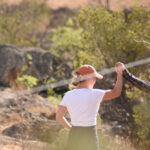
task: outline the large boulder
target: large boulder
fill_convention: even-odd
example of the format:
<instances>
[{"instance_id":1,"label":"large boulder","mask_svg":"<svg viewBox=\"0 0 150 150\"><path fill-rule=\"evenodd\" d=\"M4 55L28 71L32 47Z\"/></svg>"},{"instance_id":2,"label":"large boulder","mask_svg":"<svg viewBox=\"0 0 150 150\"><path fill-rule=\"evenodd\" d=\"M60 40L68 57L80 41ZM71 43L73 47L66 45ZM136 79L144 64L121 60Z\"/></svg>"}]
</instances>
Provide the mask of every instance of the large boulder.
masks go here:
<instances>
[{"instance_id":1,"label":"large boulder","mask_svg":"<svg viewBox=\"0 0 150 150\"><path fill-rule=\"evenodd\" d=\"M27 65L28 63L27 74L28 74L32 75L38 78L42 81L46 81L46 80L51 78L52 77L56 78L57 79L62 79L62 77L70 77L71 73L71 72L73 68L72 66L66 64L63 60L58 58L49 52L46 52L45 50L37 48L32 48L34 49L30 49L26 51L25 52L25 61ZM32 57L31 64L28 64L29 60L28 59L28 55L30 55Z\"/></svg>"},{"instance_id":2,"label":"large boulder","mask_svg":"<svg viewBox=\"0 0 150 150\"><path fill-rule=\"evenodd\" d=\"M7 44L1 45L0 46L0 86L5 86L14 85L17 78L22 72L23 70L23 74L26 74L31 75L39 79L39 85L44 84L49 80L52 81L50 80L54 78L57 80L61 80L65 78L70 78L73 67L71 64L66 64L68 63L63 60L63 58L58 58L49 52L39 48L34 48L27 50L18 48L18 47L12 45ZM59 91L61 91L61 94L65 89L65 91L68 89L67 86L62 86ZM22 68L26 68L27 69L22 69Z\"/></svg>"},{"instance_id":3,"label":"large boulder","mask_svg":"<svg viewBox=\"0 0 150 150\"><path fill-rule=\"evenodd\" d=\"M58 58L49 52L46 51L42 49L37 48L33 48L26 51L25 52L25 61L27 65L28 66L26 71L25 74L28 74L33 76L39 79L39 84L45 84L47 80L52 81L53 79L54 78L59 81L60 80L68 78L70 78L72 70L73 70L73 65L69 64L62 59ZM54 89L57 93L63 93L68 90L68 86L66 85L64 85L64 86ZM31 57L30 60L28 59L29 55ZM31 62L33 63L28 63Z\"/></svg>"},{"instance_id":4,"label":"large boulder","mask_svg":"<svg viewBox=\"0 0 150 150\"><path fill-rule=\"evenodd\" d=\"M0 45L0 85L7 86L10 84L14 84L13 83L19 75L21 72L21 71L23 64L24 57L23 56L23 51L19 48L15 46L7 44L2 44L4 45Z\"/></svg>"}]
</instances>

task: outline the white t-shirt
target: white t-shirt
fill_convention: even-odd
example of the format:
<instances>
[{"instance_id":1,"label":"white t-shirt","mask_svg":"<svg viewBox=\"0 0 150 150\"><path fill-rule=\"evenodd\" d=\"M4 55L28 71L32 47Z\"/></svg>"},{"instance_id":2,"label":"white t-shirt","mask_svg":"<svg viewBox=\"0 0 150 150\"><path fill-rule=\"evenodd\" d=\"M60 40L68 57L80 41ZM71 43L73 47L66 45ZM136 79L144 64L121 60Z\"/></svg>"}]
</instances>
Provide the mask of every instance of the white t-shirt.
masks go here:
<instances>
[{"instance_id":1,"label":"white t-shirt","mask_svg":"<svg viewBox=\"0 0 150 150\"><path fill-rule=\"evenodd\" d=\"M82 88L78 89L74 89L70 91L66 92L66 93L63 98L60 104L61 105L67 107L67 109L70 115L71 119L71 124L74 126L91 126L96 125L97 117L97 115L100 105L101 102L105 93L105 90L97 89L93 89Z\"/></svg>"}]
</instances>

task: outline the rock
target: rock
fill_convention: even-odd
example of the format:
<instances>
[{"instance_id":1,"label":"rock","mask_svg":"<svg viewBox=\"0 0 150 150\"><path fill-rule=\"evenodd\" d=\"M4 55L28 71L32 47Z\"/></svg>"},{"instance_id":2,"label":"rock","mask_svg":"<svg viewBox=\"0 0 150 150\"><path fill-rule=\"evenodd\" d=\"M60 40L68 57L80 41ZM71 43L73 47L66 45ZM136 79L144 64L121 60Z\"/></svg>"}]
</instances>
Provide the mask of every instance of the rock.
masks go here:
<instances>
[{"instance_id":1,"label":"rock","mask_svg":"<svg viewBox=\"0 0 150 150\"><path fill-rule=\"evenodd\" d=\"M1 91L0 94L1 95L0 102L1 106L0 113L0 122L3 127L2 130L0 127L0 134L1 134L19 139L21 138L27 140L38 140L50 143L54 141L57 136L58 132L62 127L55 121L56 109L53 105L49 103L46 99L36 94L24 95L22 94L18 95L14 93L12 94L11 90L6 90L8 91Z\"/></svg>"},{"instance_id":2,"label":"rock","mask_svg":"<svg viewBox=\"0 0 150 150\"><path fill-rule=\"evenodd\" d=\"M19 48L15 46L7 44L3 44L5 45L0 45L0 85L7 86L10 84L13 84L14 82L21 72L23 64L23 59L24 59L23 55L23 51Z\"/></svg>"},{"instance_id":3,"label":"rock","mask_svg":"<svg viewBox=\"0 0 150 150\"><path fill-rule=\"evenodd\" d=\"M27 126L25 124L21 123L20 124L16 124L11 126L12 127L7 128L4 130L3 130L2 134L5 135L12 137L25 139L25 131L27 130Z\"/></svg>"},{"instance_id":4,"label":"rock","mask_svg":"<svg viewBox=\"0 0 150 150\"><path fill-rule=\"evenodd\" d=\"M63 59L60 59L53 55L49 52L47 52L41 49L35 48L33 49L31 49L25 52L25 60L26 64L28 64L28 67L25 73L33 76L39 79L39 85L44 84L45 84L45 82L54 78L59 81L60 80L64 79L69 78L71 77L71 73L73 69L73 66L64 62ZM64 86L57 88L54 89L55 92L59 94L62 93L63 93L68 90L68 85L64 85ZM28 56L29 54L32 58L32 64L29 64L28 63Z\"/></svg>"},{"instance_id":5,"label":"rock","mask_svg":"<svg viewBox=\"0 0 150 150\"><path fill-rule=\"evenodd\" d=\"M32 114L36 114L40 117L46 117L44 118L50 119L48 118L53 118L53 117L56 113L56 108L45 99L38 95L21 95L18 97L19 96L8 92L0 92L1 95L5 95L0 98L0 107L1 105L0 114L1 116L5 117L6 114L10 116L10 119L12 114L13 116L15 112L17 114L21 117L26 117L24 118L29 120L28 121L32 120ZM9 95L9 97L6 96ZM44 116L43 115L44 113Z\"/></svg>"},{"instance_id":6,"label":"rock","mask_svg":"<svg viewBox=\"0 0 150 150\"><path fill-rule=\"evenodd\" d=\"M3 130L2 134L6 136L13 137L18 139L29 140L36 140L45 142L50 143L54 142L58 135L58 131L62 128L61 127L56 121L52 120L43 120L45 119L38 120L37 118L37 120L29 122L23 123L19 123L15 124L10 127L9 127L4 130Z\"/></svg>"},{"instance_id":7,"label":"rock","mask_svg":"<svg viewBox=\"0 0 150 150\"><path fill-rule=\"evenodd\" d=\"M41 49L35 48L33 49L31 49L26 52L25 53L26 63L28 63L27 54L28 56L28 54L32 56L32 64L28 66L26 73L32 75L36 77L42 81L44 82L45 81L51 78L51 77L55 77L57 79L62 79L63 76L68 77L72 76L71 75L72 68L69 67L71 66L64 64L62 60L57 58L52 54ZM60 66L61 63L61 68Z\"/></svg>"},{"instance_id":8,"label":"rock","mask_svg":"<svg viewBox=\"0 0 150 150\"><path fill-rule=\"evenodd\" d=\"M37 120L35 121L34 121L30 127L30 134L32 137L33 138L37 140L45 142L50 143L54 142L58 136L58 132L62 127L54 120L45 121L43 120L39 121Z\"/></svg>"},{"instance_id":9,"label":"rock","mask_svg":"<svg viewBox=\"0 0 150 150\"><path fill-rule=\"evenodd\" d=\"M7 44L3 44L5 45L0 45L0 86L7 86L11 85L16 87L16 81L17 77L21 74L23 70L22 71L23 66L27 66L27 69L22 73L25 74L31 75L39 79L39 85L42 85L49 80L53 78L57 80L61 80L64 78L70 78L73 67L72 65L68 64L63 59L58 58L49 52L46 52L45 50L38 48L34 48L27 50L22 49L18 48L15 46ZM58 91L64 92L68 90L68 86L65 85L59 88L55 89L55 91L60 92Z\"/></svg>"},{"instance_id":10,"label":"rock","mask_svg":"<svg viewBox=\"0 0 150 150\"><path fill-rule=\"evenodd\" d=\"M53 76L54 70L55 72L54 64L57 65L59 60L57 62L56 59L53 55L49 53L45 53L45 51L41 49L32 49L30 50L25 53L26 63L28 63L27 55L31 54L30 55L32 56L32 64L28 66L26 73L38 78L39 79L42 81L44 81L48 79L48 78Z\"/></svg>"}]
</instances>

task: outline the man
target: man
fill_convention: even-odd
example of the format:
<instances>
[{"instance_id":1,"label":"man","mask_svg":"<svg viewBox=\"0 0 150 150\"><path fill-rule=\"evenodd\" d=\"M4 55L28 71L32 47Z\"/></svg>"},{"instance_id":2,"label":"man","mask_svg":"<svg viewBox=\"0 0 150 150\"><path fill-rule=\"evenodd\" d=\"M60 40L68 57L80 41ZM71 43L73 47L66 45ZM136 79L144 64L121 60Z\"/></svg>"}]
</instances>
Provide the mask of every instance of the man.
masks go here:
<instances>
[{"instance_id":1,"label":"man","mask_svg":"<svg viewBox=\"0 0 150 150\"><path fill-rule=\"evenodd\" d=\"M64 96L58 108L57 114L56 115L56 119L62 126L66 128L71 129L70 132L68 140L67 150L99 150L98 135L97 137L96 122L97 118L96 118L99 107L102 100L110 100L120 96L122 88L123 80L122 75L125 67L122 63L118 62L115 66L116 71L117 75L117 80L115 85L113 89L109 90L93 89L94 85L96 82L96 78L101 79L104 77L98 73L97 72L93 66L89 65L84 65L80 67L76 70L77 77L81 77L93 74L92 75L82 81L80 81L73 83L77 88L67 92ZM71 123L70 123L65 119L64 115L65 115L67 111L69 112L71 119Z\"/></svg>"}]
</instances>

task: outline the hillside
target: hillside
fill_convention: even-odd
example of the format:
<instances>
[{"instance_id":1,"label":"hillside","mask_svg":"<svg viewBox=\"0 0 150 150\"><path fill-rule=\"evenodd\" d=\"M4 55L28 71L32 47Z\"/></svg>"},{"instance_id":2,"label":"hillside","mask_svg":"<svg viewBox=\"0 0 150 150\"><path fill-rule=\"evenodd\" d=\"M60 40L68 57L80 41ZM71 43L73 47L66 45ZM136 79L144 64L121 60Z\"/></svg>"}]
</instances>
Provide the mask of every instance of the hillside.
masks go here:
<instances>
[{"instance_id":1,"label":"hillside","mask_svg":"<svg viewBox=\"0 0 150 150\"><path fill-rule=\"evenodd\" d=\"M86 6L97 6L103 4L101 5L106 6L106 0L75 0L77 1L71 0L46 0L47 4L53 9L56 9L64 7L72 9L77 9L82 8ZM111 10L118 10L126 8L130 8L131 7L138 2L134 2L137 1L137 0L109 0L109 5ZM139 1L139 4L146 7L150 7L150 0L138 0ZM17 4L21 2L23 0L2 0L0 1L6 2L10 4Z\"/></svg>"}]
</instances>

